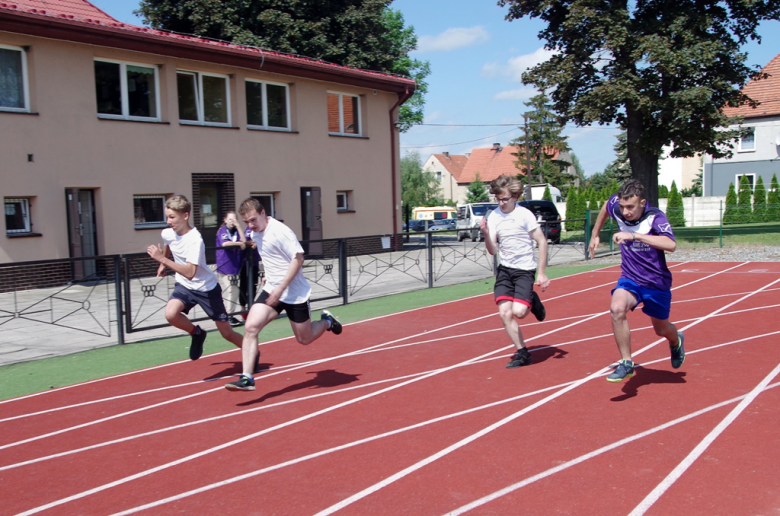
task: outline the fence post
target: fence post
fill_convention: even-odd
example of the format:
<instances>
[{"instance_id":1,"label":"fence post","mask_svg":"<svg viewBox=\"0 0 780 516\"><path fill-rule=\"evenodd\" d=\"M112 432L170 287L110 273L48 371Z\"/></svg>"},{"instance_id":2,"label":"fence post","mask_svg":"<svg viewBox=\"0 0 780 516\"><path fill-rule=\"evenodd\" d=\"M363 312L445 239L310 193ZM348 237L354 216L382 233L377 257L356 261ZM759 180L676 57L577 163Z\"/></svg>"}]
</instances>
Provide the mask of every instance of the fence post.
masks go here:
<instances>
[{"instance_id":1,"label":"fence post","mask_svg":"<svg viewBox=\"0 0 780 516\"><path fill-rule=\"evenodd\" d=\"M585 244L584 249L585 261L590 260L589 254L588 250L590 241L590 210L586 210L585 215L585 222L584 226L585 234Z\"/></svg>"},{"instance_id":2,"label":"fence post","mask_svg":"<svg viewBox=\"0 0 780 516\"><path fill-rule=\"evenodd\" d=\"M116 314L117 336L117 340L119 345L125 344L124 335L123 307L121 266L122 262L119 256L115 256L113 260L114 272L115 294Z\"/></svg>"},{"instance_id":3,"label":"fence post","mask_svg":"<svg viewBox=\"0 0 780 516\"><path fill-rule=\"evenodd\" d=\"M348 304L349 300L348 291L349 291L348 284L348 272L347 243L346 239L343 238L339 240L338 248L339 266L339 285L344 305Z\"/></svg>"},{"instance_id":4,"label":"fence post","mask_svg":"<svg viewBox=\"0 0 780 516\"><path fill-rule=\"evenodd\" d=\"M255 269L260 266L254 264L254 258L253 254L257 252L255 248L247 246L245 250L245 260L246 266L244 269L246 275L246 279L245 279L247 287L246 297L247 305L247 315L254 302L255 296L256 294L254 290L254 278L257 277L259 283L259 272Z\"/></svg>"},{"instance_id":5,"label":"fence post","mask_svg":"<svg viewBox=\"0 0 780 516\"><path fill-rule=\"evenodd\" d=\"M433 240L431 232L426 232L427 261L428 263L428 288L433 288Z\"/></svg>"},{"instance_id":6,"label":"fence post","mask_svg":"<svg viewBox=\"0 0 780 516\"><path fill-rule=\"evenodd\" d=\"M720 214L719 219L720 217L719 232L719 240L720 246L722 249L723 245L723 200L720 200Z\"/></svg>"},{"instance_id":7,"label":"fence post","mask_svg":"<svg viewBox=\"0 0 780 516\"><path fill-rule=\"evenodd\" d=\"M124 305L125 325L126 332L132 332L132 310L131 299L130 276L130 265L127 257L123 255L122 260L123 264L124 278L123 282L124 284L124 297L125 301Z\"/></svg>"}]
</instances>

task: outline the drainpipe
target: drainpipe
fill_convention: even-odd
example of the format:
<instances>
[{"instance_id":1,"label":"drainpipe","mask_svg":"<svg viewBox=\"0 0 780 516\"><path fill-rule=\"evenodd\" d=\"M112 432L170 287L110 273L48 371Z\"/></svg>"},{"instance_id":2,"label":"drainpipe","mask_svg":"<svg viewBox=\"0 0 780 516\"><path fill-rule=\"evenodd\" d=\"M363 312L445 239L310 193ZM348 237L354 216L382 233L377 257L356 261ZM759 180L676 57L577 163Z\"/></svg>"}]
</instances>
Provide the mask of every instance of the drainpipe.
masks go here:
<instances>
[{"instance_id":1,"label":"drainpipe","mask_svg":"<svg viewBox=\"0 0 780 516\"><path fill-rule=\"evenodd\" d=\"M400 105L412 96L407 85L403 94L399 95L398 100L390 110L389 115L391 142L391 180L392 202L392 209L393 213L392 218L392 229L391 234L395 234L397 227L397 198L395 178L396 159L395 148L396 127L394 117L394 112Z\"/></svg>"}]
</instances>

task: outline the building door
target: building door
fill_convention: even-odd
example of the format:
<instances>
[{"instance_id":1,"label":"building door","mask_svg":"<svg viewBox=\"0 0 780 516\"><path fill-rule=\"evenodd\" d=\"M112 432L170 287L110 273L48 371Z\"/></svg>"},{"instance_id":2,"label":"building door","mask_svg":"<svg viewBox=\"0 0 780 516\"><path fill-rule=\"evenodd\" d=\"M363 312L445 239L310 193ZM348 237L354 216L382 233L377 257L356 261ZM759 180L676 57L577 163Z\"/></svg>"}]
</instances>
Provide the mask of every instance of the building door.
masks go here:
<instances>
[{"instance_id":1,"label":"building door","mask_svg":"<svg viewBox=\"0 0 780 516\"><path fill-rule=\"evenodd\" d=\"M199 229L207 249L206 254L206 259L207 263L216 263L216 259L215 250L208 248L213 248L216 244L216 234L222 222L222 217L223 210L220 201L220 190L221 184L217 183L200 183L200 201L199 206L201 217L201 221Z\"/></svg>"},{"instance_id":2,"label":"building door","mask_svg":"<svg viewBox=\"0 0 780 516\"><path fill-rule=\"evenodd\" d=\"M94 191L90 189L66 189L66 199L69 245L71 258L97 256L97 245L94 200ZM73 261L72 274L74 282L96 276L96 265L94 260Z\"/></svg>"},{"instance_id":3,"label":"building door","mask_svg":"<svg viewBox=\"0 0 780 516\"><path fill-rule=\"evenodd\" d=\"M321 202L321 189L318 187L303 187L301 191L302 223L302 234L304 242L304 251L309 255L322 255L323 246L321 242L315 242L309 243L305 241L321 240L323 238Z\"/></svg>"}]
</instances>

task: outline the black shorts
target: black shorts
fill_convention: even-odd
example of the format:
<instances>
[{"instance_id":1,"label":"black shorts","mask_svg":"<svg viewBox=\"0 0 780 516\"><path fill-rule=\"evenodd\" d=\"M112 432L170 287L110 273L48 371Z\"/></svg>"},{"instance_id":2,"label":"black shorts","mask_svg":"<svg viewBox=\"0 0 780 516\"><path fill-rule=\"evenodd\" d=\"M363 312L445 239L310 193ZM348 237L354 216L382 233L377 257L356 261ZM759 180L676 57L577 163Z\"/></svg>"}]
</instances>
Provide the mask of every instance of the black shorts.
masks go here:
<instances>
[{"instance_id":1,"label":"black shorts","mask_svg":"<svg viewBox=\"0 0 780 516\"><path fill-rule=\"evenodd\" d=\"M207 292L195 291L188 289L177 282L169 299L179 299L184 305L183 313L187 314L194 306L199 305L210 318L215 321L228 321L228 315L226 311L222 297L222 289L219 284L212 290Z\"/></svg>"},{"instance_id":2,"label":"black shorts","mask_svg":"<svg viewBox=\"0 0 780 516\"><path fill-rule=\"evenodd\" d=\"M294 304L290 304L282 302L278 302L276 305L271 307L279 314L284 310L291 322L302 323L307 321L311 318L310 311L310 305L308 300L304 303ZM254 302L266 304L265 303L269 296L269 293L263 290Z\"/></svg>"},{"instance_id":3,"label":"black shorts","mask_svg":"<svg viewBox=\"0 0 780 516\"><path fill-rule=\"evenodd\" d=\"M531 294L535 280L536 270L524 270L511 268L499 265L494 288L495 303L505 300L520 303L530 307L531 305Z\"/></svg>"}]
</instances>

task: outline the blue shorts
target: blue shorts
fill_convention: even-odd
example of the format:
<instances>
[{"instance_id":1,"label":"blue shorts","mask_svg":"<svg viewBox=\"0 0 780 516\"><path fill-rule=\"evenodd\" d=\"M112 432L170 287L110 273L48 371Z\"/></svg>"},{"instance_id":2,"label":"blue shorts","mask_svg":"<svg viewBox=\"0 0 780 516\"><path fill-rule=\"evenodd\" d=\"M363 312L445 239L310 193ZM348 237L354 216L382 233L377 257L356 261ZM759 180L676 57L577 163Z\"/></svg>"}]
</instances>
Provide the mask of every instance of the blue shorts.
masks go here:
<instances>
[{"instance_id":1,"label":"blue shorts","mask_svg":"<svg viewBox=\"0 0 780 516\"><path fill-rule=\"evenodd\" d=\"M215 321L228 321L228 315L226 311L222 297L222 288L218 285L210 291L206 292L196 291L190 290L177 282L169 299L176 299L180 301L184 304L184 308L183 313L187 315L194 306L199 305L210 318Z\"/></svg>"},{"instance_id":2,"label":"blue shorts","mask_svg":"<svg viewBox=\"0 0 780 516\"><path fill-rule=\"evenodd\" d=\"M630 279L620 277L616 286L612 291L612 295L618 289L622 289L632 293L637 298L638 302L636 306L631 309L633 311L640 302L644 304L642 311L649 316L661 320L665 320L669 319L672 295L670 290L664 290L652 289L640 286Z\"/></svg>"}]
</instances>

